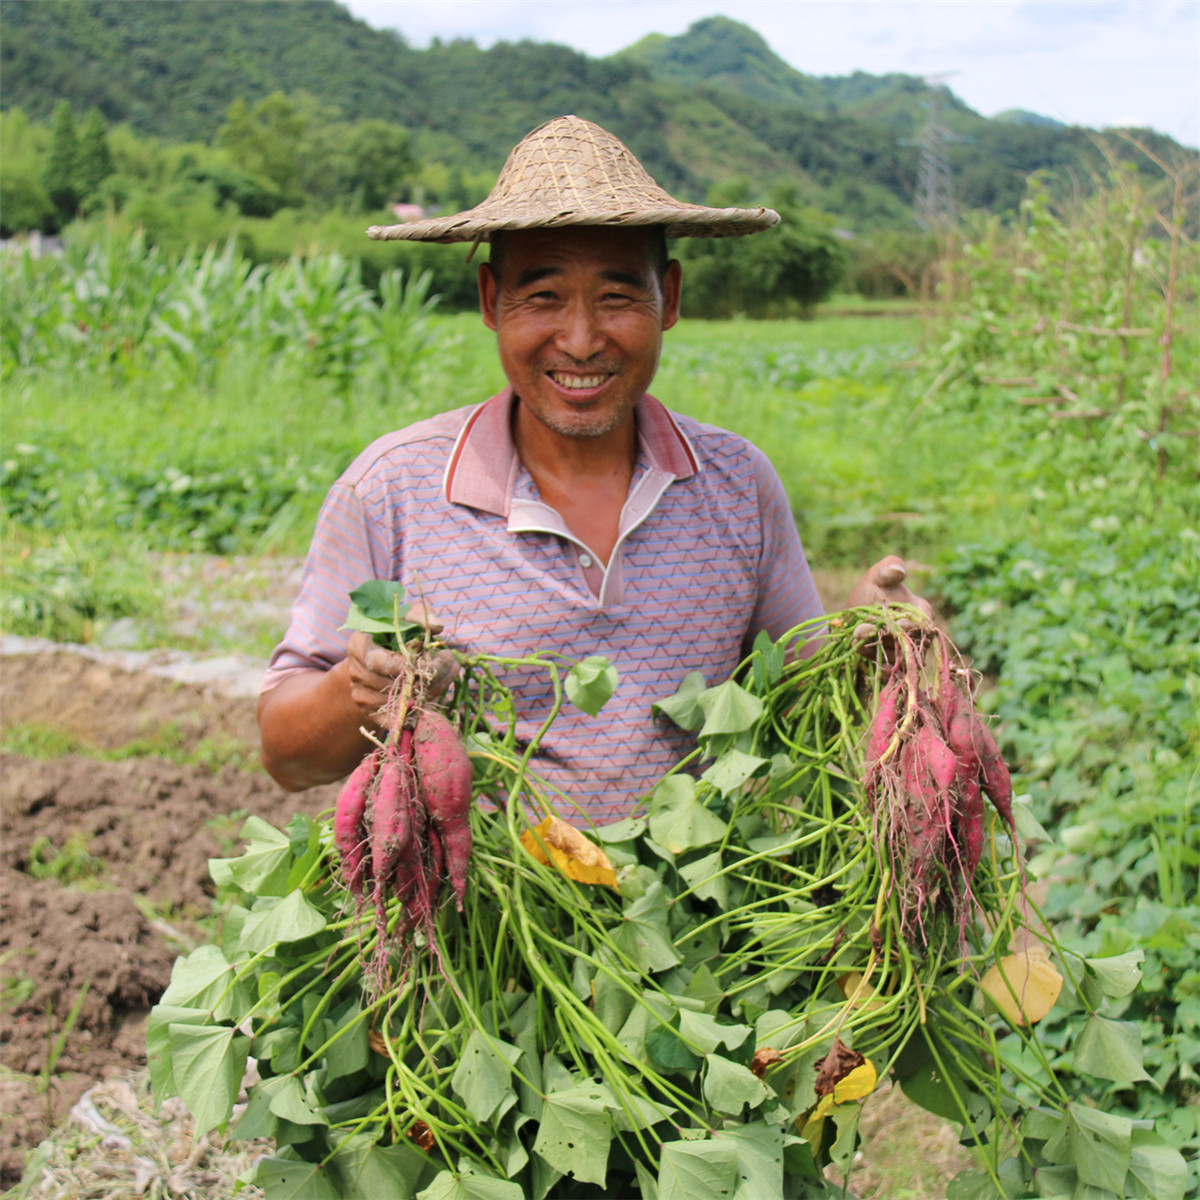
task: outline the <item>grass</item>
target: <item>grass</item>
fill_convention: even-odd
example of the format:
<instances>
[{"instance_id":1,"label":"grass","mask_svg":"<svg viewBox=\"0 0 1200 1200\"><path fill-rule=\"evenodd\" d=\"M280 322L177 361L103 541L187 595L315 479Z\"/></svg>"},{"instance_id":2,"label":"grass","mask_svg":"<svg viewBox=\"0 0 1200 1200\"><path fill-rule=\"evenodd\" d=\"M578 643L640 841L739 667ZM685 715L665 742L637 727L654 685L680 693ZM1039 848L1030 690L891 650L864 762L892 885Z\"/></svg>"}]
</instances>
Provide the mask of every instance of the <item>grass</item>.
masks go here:
<instances>
[{"instance_id":1,"label":"grass","mask_svg":"<svg viewBox=\"0 0 1200 1200\"><path fill-rule=\"evenodd\" d=\"M86 738L54 725L37 722L19 722L0 729L0 752L41 760L50 760L71 755L112 762L153 757L166 759L179 765L200 766L213 770L232 765L241 770L261 770L256 753L236 738L229 736L207 736L197 741L192 740L177 722L172 722L155 729L152 733L110 748L98 746Z\"/></svg>"}]
</instances>

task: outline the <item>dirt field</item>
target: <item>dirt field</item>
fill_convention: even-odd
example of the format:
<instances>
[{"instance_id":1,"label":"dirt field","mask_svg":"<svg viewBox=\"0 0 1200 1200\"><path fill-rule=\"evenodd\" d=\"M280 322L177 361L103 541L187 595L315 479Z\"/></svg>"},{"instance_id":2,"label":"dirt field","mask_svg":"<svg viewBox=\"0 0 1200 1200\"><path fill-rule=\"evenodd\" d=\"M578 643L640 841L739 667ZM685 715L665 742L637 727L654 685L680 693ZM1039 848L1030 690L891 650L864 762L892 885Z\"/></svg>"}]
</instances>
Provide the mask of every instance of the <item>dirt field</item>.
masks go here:
<instances>
[{"instance_id":1,"label":"dirt field","mask_svg":"<svg viewBox=\"0 0 1200 1200\"><path fill-rule=\"evenodd\" d=\"M0 1188L18 1181L25 1155L92 1083L143 1064L145 1015L168 982L173 959L189 942L196 918L212 911L207 858L235 852L241 820L252 813L280 823L299 808L313 813L331 804L335 788L290 797L260 772L187 766L152 757L108 762L74 754L47 761L7 754L0 756L0 977L4 981L0 1065L8 1069L0 1080ZM253 700L233 698L66 654L11 655L0 659L0 699L4 727L37 725L106 751L163 740L185 752L205 744L252 746L256 731ZM49 1079L43 1077L62 1028L78 1002L78 1013Z\"/></svg>"},{"instance_id":2,"label":"dirt field","mask_svg":"<svg viewBox=\"0 0 1200 1200\"><path fill-rule=\"evenodd\" d=\"M253 813L281 826L296 810L314 813L333 805L336 787L290 796L252 768L257 738L253 699L116 667L68 652L0 655L0 727L15 745L14 730L89 751L48 758L0 753L0 1190L19 1182L28 1153L63 1121L80 1096L100 1082L126 1096L145 1086L136 1072L144 1065L144 1024L149 1010L166 985L175 956L195 943L198 919L213 911L207 859L237 853L242 820ZM865 1117L866 1132L889 1158L900 1152L912 1163L905 1197L944 1196L944 1180L966 1162L951 1132L893 1096L884 1096ZM885 1180L876 1188L870 1168L853 1185L860 1197L892 1195ZM172 758L226 763L222 766L184 765L145 751L169 746ZM95 757L99 752L136 754L111 762ZM179 1195L217 1197L190 1188Z\"/></svg>"}]
</instances>

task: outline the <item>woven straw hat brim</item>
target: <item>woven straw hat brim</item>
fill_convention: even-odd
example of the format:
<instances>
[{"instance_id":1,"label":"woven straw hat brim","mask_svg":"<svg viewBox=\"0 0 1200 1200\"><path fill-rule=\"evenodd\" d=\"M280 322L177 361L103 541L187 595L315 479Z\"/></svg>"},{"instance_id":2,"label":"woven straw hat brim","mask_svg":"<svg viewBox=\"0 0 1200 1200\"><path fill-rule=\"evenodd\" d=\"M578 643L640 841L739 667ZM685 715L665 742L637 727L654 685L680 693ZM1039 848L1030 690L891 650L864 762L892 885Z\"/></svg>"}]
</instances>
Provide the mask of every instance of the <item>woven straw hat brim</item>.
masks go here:
<instances>
[{"instance_id":1,"label":"woven straw hat brim","mask_svg":"<svg viewBox=\"0 0 1200 1200\"><path fill-rule=\"evenodd\" d=\"M689 207L687 213L680 205L613 214L593 211L561 212L542 215L531 214L523 218L490 217L479 208L440 218L430 218L397 225L368 227L367 235L374 240L405 240L446 243L489 241L496 231L579 226L664 226L667 238L740 236L765 230L779 223L780 217L774 210L763 208L754 209Z\"/></svg>"},{"instance_id":2,"label":"woven straw hat brim","mask_svg":"<svg viewBox=\"0 0 1200 1200\"><path fill-rule=\"evenodd\" d=\"M408 240L446 243L487 241L497 231L582 226L663 226L669 238L739 236L768 229L779 222L779 215L771 209L714 208L680 202L658 186L624 144L600 126L570 115L547 123L524 138L510 155L491 193L481 204L459 213L367 229L368 236L377 240Z\"/></svg>"}]
</instances>

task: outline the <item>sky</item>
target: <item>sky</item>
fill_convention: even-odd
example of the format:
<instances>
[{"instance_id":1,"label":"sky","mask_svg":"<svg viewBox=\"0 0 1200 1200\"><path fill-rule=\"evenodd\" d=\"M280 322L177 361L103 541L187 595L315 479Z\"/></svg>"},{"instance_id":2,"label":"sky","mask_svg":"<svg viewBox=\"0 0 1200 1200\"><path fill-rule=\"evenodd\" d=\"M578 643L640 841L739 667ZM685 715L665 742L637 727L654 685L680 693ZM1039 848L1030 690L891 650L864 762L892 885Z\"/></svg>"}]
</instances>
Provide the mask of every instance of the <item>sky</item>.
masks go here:
<instances>
[{"instance_id":1,"label":"sky","mask_svg":"<svg viewBox=\"0 0 1200 1200\"><path fill-rule=\"evenodd\" d=\"M1153 128L1193 147L1200 147L1200 0L719 0L423 0L341 0L350 11L373 26L398 30L412 46L424 47L433 38L470 37L482 46L525 38L569 45L594 57L610 54L653 32L676 35L700 18L721 14L752 26L781 58L800 71L816 75L901 72L922 75L956 72L944 81L966 103L985 116L1016 107L1092 128L1133 125Z\"/></svg>"}]
</instances>

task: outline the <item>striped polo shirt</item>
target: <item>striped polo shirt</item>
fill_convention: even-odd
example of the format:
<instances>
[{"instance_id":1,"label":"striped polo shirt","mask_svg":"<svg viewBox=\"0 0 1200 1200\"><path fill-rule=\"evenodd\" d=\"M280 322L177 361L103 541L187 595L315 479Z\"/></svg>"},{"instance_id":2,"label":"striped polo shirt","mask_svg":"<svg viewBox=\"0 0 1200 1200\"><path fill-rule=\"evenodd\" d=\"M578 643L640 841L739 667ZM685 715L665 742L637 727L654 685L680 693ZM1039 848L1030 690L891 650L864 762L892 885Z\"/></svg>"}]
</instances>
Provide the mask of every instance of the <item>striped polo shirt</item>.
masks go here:
<instances>
[{"instance_id":1,"label":"striped polo shirt","mask_svg":"<svg viewBox=\"0 0 1200 1200\"><path fill-rule=\"evenodd\" d=\"M597 653L611 660L621 676L615 695L596 718L567 703L542 744L536 773L600 824L627 816L656 781L694 746L692 737L652 710L653 702L673 693L686 673L699 670L710 685L728 677L760 629L775 637L822 611L783 487L763 453L742 437L673 413L647 394L637 404L638 454L613 553L606 566L568 530L559 513L543 502L511 439L513 394L509 388L484 403L436 416L375 440L334 484L321 510L289 628L272 655L263 686L265 692L296 671L329 668L346 656L348 593L369 578L399 580L409 600L422 599L444 625L447 637L467 651L515 658L546 650L576 661ZM552 691L544 670L516 669L501 674L515 696L520 737L532 737L547 713Z\"/></svg>"}]
</instances>

